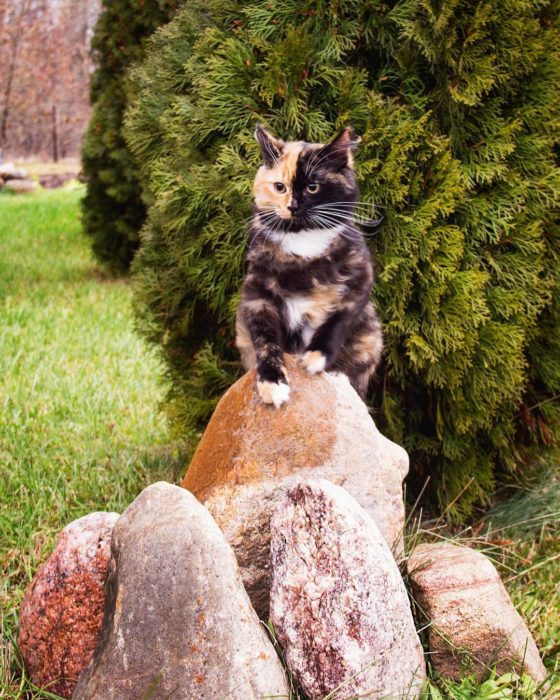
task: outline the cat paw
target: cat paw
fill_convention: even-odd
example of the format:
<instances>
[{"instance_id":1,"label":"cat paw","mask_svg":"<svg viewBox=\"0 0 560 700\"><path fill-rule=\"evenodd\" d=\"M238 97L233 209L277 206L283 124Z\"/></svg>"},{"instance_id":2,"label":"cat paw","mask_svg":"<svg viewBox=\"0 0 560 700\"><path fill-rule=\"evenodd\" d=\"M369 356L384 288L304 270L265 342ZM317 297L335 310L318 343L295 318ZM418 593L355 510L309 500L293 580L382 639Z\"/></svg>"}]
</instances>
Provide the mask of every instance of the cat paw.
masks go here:
<instances>
[{"instance_id":1,"label":"cat paw","mask_svg":"<svg viewBox=\"0 0 560 700\"><path fill-rule=\"evenodd\" d=\"M290 388L287 383L281 382L257 381L257 391L262 401L266 404L272 404L277 408L288 401L290 392Z\"/></svg>"},{"instance_id":2,"label":"cat paw","mask_svg":"<svg viewBox=\"0 0 560 700\"><path fill-rule=\"evenodd\" d=\"M313 374L319 373L325 370L326 362L327 358L321 351L315 350L317 351L307 351L303 356L303 364L308 373Z\"/></svg>"}]
</instances>

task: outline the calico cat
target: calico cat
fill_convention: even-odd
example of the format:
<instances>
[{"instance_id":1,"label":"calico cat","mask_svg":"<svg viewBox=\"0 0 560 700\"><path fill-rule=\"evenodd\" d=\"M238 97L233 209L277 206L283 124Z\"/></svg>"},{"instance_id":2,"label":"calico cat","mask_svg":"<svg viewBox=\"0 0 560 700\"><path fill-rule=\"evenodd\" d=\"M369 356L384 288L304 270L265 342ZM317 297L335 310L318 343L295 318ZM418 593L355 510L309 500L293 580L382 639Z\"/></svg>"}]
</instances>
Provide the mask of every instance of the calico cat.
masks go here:
<instances>
[{"instance_id":1,"label":"calico cat","mask_svg":"<svg viewBox=\"0 0 560 700\"><path fill-rule=\"evenodd\" d=\"M382 353L382 335L380 323L370 298L373 281L373 268L370 254L363 237L352 218L359 196L350 149L360 141L350 129L345 129L327 145L302 142L283 142L258 125L254 135L261 147L264 163L258 170L254 183L254 209L246 260L247 270L236 318L236 341L245 369L256 367L258 394L264 402L278 407L288 400L290 390L283 357L285 353L302 355L303 364L310 374L330 370L344 373L363 398Z\"/></svg>"}]
</instances>

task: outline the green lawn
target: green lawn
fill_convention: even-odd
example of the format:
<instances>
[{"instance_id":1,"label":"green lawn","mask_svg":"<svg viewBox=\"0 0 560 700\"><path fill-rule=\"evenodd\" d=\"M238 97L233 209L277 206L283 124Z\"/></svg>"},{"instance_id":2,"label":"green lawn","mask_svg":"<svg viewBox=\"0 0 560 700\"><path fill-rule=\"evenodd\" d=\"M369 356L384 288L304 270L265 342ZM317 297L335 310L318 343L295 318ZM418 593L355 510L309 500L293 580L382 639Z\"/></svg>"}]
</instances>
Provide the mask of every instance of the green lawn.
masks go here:
<instances>
[{"instance_id":1,"label":"green lawn","mask_svg":"<svg viewBox=\"0 0 560 700\"><path fill-rule=\"evenodd\" d=\"M157 407L162 395L159 366L133 331L130 284L104 278L90 257L88 243L80 232L79 205L82 189L41 192L30 196L0 195L0 563L3 572L0 593L0 611L5 634L1 654L0 697L23 698L19 685L12 687L15 656L9 639L16 634L18 610L24 588L52 546L56 533L71 520L95 510L123 510L143 487L158 479L175 480L185 463L178 449L169 446L165 426Z\"/></svg>"},{"instance_id":2,"label":"green lawn","mask_svg":"<svg viewBox=\"0 0 560 700\"><path fill-rule=\"evenodd\" d=\"M3 634L0 650L0 697L8 700L55 697L34 689L20 674L14 644L19 606L25 587L52 547L56 533L71 520L94 510L123 510L143 487L158 479L176 481L185 465L184 446L170 445L157 405L164 392L158 379L160 367L133 332L130 285L106 278L91 260L86 239L80 234L79 209L80 189L38 193L24 198L0 194L0 561L3 571L0 598ZM486 700L533 697L560 699L560 543L558 535L560 495L556 455L551 455L549 476L541 483L503 503L476 526L459 534L460 538L486 550L498 564L511 596L535 635L552 678L548 686L537 692L525 693L523 681L504 677L480 685L467 678L460 685L441 682L427 689L427 699ZM442 522L419 534L424 540L451 536ZM417 528L411 525L409 538L416 538Z\"/></svg>"}]
</instances>

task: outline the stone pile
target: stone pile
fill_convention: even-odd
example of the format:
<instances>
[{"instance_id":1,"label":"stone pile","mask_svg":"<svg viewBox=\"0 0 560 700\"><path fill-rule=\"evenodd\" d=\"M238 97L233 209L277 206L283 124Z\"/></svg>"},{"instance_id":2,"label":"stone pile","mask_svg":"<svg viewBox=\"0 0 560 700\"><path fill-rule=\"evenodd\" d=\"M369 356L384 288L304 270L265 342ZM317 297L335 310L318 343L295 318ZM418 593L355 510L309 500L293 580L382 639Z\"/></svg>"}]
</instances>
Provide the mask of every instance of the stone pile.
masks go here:
<instances>
[{"instance_id":1,"label":"stone pile","mask_svg":"<svg viewBox=\"0 0 560 700\"><path fill-rule=\"evenodd\" d=\"M309 376L294 358L287 356L286 361L291 383L290 402L279 409L273 409L262 402L255 392L255 372L250 371L231 387L220 400L195 453L182 484L208 508L234 550L241 568L243 580L254 607L262 618L267 619L270 587L270 517L288 489L303 479L320 477L344 487L370 515L391 548L401 553L405 515L403 499L403 481L408 472L409 460L405 450L383 436L377 429L366 407L345 376L328 374Z\"/></svg>"},{"instance_id":2,"label":"stone pile","mask_svg":"<svg viewBox=\"0 0 560 700\"><path fill-rule=\"evenodd\" d=\"M310 700L396 697L419 698L427 672L408 597L395 557L402 556L403 503L402 482L408 467L406 452L379 434L361 401L343 376L308 376L288 357L292 402L278 410L262 405L254 390L254 375L250 372L227 392L218 406L182 484L184 488L161 483L147 487L117 520L116 514L93 514L65 528L56 548L27 591L21 615L20 647L32 680L75 700L179 697L194 700L292 698L291 678ZM494 568L483 555L461 548L428 546L419 547L408 560L408 576L420 609L429 617L430 660L444 677L457 678L467 657L482 664L468 667L481 675L492 664L503 670L524 670L539 682L545 673L532 637L513 608ZM271 642L256 614L271 618L274 637ZM283 668L276 650L281 651L290 675Z\"/></svg>"},{"instance_id":3,"label":"stone pile","mask_svg":"<svg viewBox=\"0 0 560 700\"><path fill-rule=\"evenodd\" d=\"M35 191L37 188L37 184L29 178L26 171L15 167L13 163L0 164L0 190L10 191L16 193L26 193Z\"/></svg>"}]
</instances>

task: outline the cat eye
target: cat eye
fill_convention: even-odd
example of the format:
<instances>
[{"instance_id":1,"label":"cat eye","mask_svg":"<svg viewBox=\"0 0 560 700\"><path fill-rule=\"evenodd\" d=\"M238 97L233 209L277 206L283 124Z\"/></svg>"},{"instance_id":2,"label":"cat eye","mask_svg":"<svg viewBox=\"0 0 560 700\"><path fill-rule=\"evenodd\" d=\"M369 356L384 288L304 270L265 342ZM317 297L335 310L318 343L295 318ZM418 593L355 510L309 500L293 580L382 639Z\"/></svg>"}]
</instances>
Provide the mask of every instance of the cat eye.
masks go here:
<instances>
[{"instance_id":1,"label":"cat eye","mask_svg":"<svg viewBox=\"0 0 560 700\"><path fill-rule=\"evenodd\" d=\"M285 193L287 189L285 184L281 182L276 182L275 181L274 186L277 192L281 193Z\"/></svg>"},{"instance_id":2,"label":"cat eye","mask_svg":"<svg viewBox=\"0 0 560 700\"><path fill-rule=\"evenodd\" d=\"M319 184L317 183L310 183L306 186L306 189L309 193L313 194L319 191Z\"/></svg>"}]
</instances>

